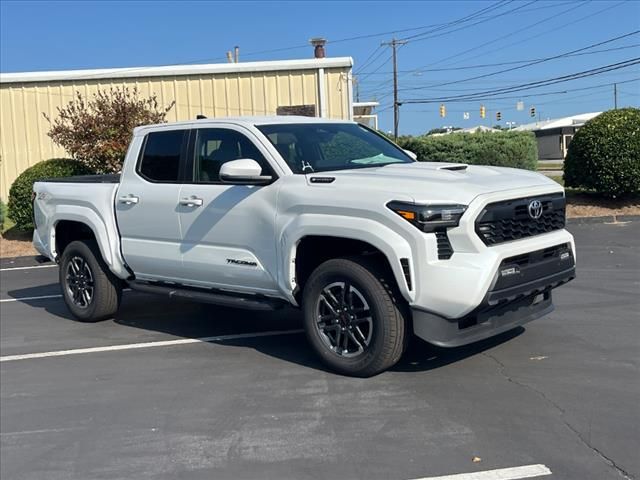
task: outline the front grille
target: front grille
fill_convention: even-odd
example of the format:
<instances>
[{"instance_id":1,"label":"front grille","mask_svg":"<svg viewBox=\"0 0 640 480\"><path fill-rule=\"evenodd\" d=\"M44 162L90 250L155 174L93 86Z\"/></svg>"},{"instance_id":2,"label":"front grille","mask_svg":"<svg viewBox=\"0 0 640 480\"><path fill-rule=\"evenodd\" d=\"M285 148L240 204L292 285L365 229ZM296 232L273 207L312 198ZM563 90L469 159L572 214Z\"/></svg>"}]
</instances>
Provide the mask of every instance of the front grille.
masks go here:
<instances>
[{"instance_id":1,"label":"front grille","mask_svg":"<svg viewBox=\"0 0 640 480\"><path fill-rule=\"evenodd\" d=\"M485 244L489 246L533 236L557 230L563 229L565 225L565 208L566 202L562 193L537 197L530 197L492 203L487 205L476 221L475 226L476 232ZM539 200L542 205L542 216L537 219L531 218L528 211L529 203L534 200Z\"/></svg>"}]
</instances>

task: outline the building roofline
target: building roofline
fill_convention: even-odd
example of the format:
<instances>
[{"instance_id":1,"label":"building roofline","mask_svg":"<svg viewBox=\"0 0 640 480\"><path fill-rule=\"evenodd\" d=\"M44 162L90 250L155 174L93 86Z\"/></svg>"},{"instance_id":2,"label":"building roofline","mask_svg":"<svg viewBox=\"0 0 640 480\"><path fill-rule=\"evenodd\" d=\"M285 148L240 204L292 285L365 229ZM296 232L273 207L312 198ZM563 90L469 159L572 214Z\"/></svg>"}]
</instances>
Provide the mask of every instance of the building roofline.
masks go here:
<instances>
[{"instance_id":1,"label":"building roofline","mask_svg":"<svg viewBox=\"0 0 640 480\"><path fill-rule=\"evenodd\" d=\"M379 102L375 101L367 101L365 102L353 102L353 106L354 108L359 107L375 107L379 106Z\"/></svg>"},{"instance_id":2,"label":"building roofline","mask_svg":"<svg viewBox=\"0 0 640 480\"><path fill-rule=\"evenodd\" d=\"M337 58L307 59L232 63L139 67L79 70L6 73L0 73L0 84L82 80L87 81L101 79L115 79L130 78L197 75L233 73L244 73L328 68L353 67L353 57L335 57Z\"/></svg>"}]
</instances>

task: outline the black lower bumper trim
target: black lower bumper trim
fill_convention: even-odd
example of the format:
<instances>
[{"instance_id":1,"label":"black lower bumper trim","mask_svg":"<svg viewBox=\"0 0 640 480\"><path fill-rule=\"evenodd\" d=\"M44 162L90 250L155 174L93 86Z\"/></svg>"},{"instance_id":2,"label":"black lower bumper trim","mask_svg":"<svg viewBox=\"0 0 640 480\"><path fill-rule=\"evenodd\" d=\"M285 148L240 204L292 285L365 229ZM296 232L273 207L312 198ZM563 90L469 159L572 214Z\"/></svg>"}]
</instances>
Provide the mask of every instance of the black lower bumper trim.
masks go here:
<instances>
[{"instance_id":1,"label":"black lower bumper trim","mask_svg":"<svg viewBox=\"0 0 640 480\"><path fill-rule=\"evenodd\" d=\"M575 277L575 266L568 269L532 281L507 288L488 292L485 302L491 306L495 305L504 300L512 300L520 296L525 296L557 287L574 279Z\"/></svg>"},{"instance_id":2,"label":"black lower bumper trim","mask_svg":"<svg viewBox=\"0 0 640 480\"><path fill-rule=\"evenodd\" d=\"M505 289L488 292L481 305L462 318L450 319L416 308L412 309L414 333L427 342L444 347L456 347L472 343L505 332L548 314L554 309L551 290L575 278L575 266L571 268L530 282Z\"/></svg>"}]
</instances>

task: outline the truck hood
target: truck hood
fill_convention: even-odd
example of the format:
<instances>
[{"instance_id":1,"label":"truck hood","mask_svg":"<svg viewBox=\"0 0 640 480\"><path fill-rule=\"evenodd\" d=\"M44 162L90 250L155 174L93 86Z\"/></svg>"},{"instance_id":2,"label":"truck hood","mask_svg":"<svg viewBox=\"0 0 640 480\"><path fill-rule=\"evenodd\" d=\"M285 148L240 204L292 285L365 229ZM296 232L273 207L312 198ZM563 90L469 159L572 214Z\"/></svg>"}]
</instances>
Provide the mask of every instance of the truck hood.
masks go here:
<instances>
[{"instance_id":1,"label":"truck hood","mask_svg":"<svg viewBox=\"0 0 640 480\"><path fill-rule=\"evenodd\" d=\"M417 162L409 164L392 164L387 166L319 173L307 176L325 176L335 177L334 184L336 188L351 188L355 191L368 190L384 191L411 197L417 203L449 202L468 205L477 195L536 186L557 186L559 191L561 188L557 183L543 175L531 171L513 168L482 166L436 162Z\"/></svg>"}]
</instances>

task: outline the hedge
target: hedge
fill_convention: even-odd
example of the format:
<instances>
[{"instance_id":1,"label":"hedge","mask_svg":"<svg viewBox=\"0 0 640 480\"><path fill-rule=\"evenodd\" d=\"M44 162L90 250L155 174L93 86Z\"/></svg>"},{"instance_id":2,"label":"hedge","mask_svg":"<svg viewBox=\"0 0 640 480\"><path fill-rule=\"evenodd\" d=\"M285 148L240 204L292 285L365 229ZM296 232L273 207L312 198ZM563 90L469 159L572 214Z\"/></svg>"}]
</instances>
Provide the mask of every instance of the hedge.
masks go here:
<instances>
[{"instance_id":1,"label":"hedge","mask_svg":"<svg viewBox=\"0 0 640 480\"><path fill-rule=\"evenodd\" d=\"M16 228L20 230L28 230L33 228L32 218L33 214L31 197L34 183L39 180L50 178L89 174L94 173L91 169L79 161L65 158L55 158L38 163L27 169L19 175L12 185L9 192L8 210L9 216L15 223Z\"/></svg>"},{"instance_id":2,"label":"hedge","mask_svg":"<svg viewBox=\"0 0 640 480\"><path fill-rule=\"evenodd\" d=\"M537 168L538 155L537 146L534 134L529 132L479 132L477 133L455 133L438 136L400 137L397 142L402 148L413 151L417 156L419 161L449 162L510 167L533 170Z\"/></svg>"},{"instance_id":3,"label":"hedge","mask_svg":"<svg viewBox=\"0 0 640 480\"><path fill-rule=\"evenodd\" d=\"M0 201L0 232L4 232L4 227L7 216L7 208L5 203L1 200Z\"/></svg>"},{"instance_id":4,"label":"hedge","mask_svg":"<svg viewBox=\"0 0 640 480\"><path fill-rule=\"evenodd\" d=\"M603 113L587 122L575 135L569 147L564 164L564 180L565 186L590 189L610 198L640 193L640 108L624 108Z\"/></svg>"}]
</instances>

